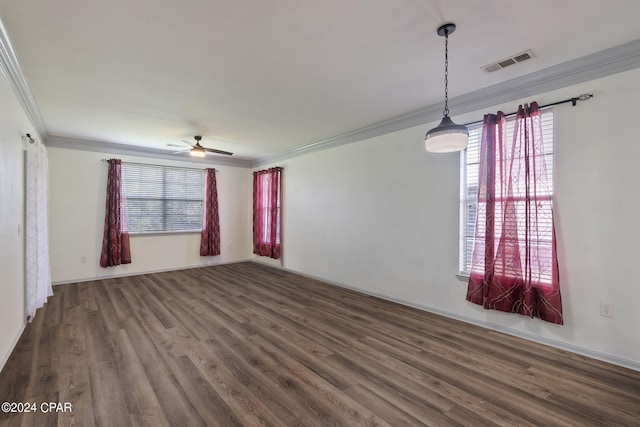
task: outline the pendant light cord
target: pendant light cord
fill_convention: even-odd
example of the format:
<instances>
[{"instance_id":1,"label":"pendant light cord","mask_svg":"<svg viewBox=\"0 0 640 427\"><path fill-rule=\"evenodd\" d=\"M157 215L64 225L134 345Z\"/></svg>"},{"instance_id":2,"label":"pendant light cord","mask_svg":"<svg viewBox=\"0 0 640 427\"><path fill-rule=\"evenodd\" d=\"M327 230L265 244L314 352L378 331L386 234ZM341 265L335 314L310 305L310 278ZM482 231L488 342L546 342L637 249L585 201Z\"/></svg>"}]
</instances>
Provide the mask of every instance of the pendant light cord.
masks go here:
<instances>
[{"instance_id":1,"label":"pendant light cord","mask_svg":"<svg viewBox=\"0 0 640 427\"><path fill-rule=\"evenodd\" d=\"M445 107L443 111L443 116L448 116L449 114L448 101L448 37L449 33L447 29L444 30L445 34L445 89Z\"/></svg>"}]
</instances>

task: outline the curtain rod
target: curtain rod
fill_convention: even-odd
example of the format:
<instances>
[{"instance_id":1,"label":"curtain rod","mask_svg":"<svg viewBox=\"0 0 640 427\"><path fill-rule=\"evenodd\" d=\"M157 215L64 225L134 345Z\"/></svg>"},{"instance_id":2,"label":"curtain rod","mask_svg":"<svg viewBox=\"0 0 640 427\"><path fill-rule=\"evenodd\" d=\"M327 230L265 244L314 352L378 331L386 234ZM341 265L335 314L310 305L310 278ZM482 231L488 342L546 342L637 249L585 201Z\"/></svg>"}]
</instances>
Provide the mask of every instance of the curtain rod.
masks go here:
<instances>
[{"instance_id":1,"label":"curtain rod","mask_svg":"<svg viewBox=\"0 0 640 427\"><path fill-rule=\"evenodd\" d=\"M575 97L570 98L564 100L551 103L541 106L539 106L539 109L542 109L557 105L571 102L572 106L576 106L578 101L585 101L593 97L594 95L590 93L585 93ZM473 122L465 123L464 126L468 126L476 124L483 123L483 120L479 120ZM505 117L515 116L518 112L512 112L514 113L505 114Z\"/></svg>"},{"instance_id":2,"label":"curtain rod","mask_svg":"<svg viewBox=\"0 0 640 427\"><path fill-rule=\"evenodd\" d=\"M164 166L182 169L193 170L204 171L204 169L197 168L193 168L177 166L157 165L152 164L148 164L132 162L126 162L124 161L121 163L126 164L130 164L146 166ZM105 163L109 161L109 159L101 159L100 161ZM217 169L213 169L217 172L221 172Z\"/></svg>"}]
</instances>

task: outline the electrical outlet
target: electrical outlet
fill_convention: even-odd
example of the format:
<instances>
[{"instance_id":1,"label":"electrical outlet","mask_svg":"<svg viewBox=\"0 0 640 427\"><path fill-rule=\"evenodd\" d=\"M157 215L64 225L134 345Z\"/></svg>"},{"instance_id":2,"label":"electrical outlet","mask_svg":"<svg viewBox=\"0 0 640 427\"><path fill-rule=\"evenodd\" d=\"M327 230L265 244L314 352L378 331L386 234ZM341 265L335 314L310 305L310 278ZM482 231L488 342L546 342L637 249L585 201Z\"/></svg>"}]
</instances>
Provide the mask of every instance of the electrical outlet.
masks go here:
<instances>
[{"instance_id":1,"label":"electrical outlet","mask_svg":"<svg viewBox=\"0 0 640 427\"><path fill-rule=\"evenodd\" d=\"M603 317L614 318L614 305L615 304L611 303L600 302L600 315Z\"/></svg>"}]
</instances>

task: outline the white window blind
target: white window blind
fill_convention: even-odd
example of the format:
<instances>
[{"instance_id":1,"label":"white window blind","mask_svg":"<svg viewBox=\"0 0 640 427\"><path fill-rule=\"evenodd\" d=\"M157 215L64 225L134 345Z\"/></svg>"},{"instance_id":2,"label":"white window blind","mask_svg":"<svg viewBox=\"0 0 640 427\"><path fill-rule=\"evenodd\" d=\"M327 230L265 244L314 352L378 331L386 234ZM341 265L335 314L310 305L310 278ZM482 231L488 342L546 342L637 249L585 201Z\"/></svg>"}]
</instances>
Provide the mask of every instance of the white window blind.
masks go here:
<instances>
[{"instance_id":1,"label":"white window blind","mask_svg":"<svg viewBox=\"0 0 640 427\"><path fill-rule=\"evenodd\" d=\"M262 199L260 200L258 214L261 219L261 226L258 230L259 232L258 237L260 244L273 244L272 239L272 212L276 210L275 219L276 224L275 237L275 244L280 245L280 227L281 205L281 195L278 190L275 202L275 206L272 205L272 183L275 178L275 172L273 173L266 173L258 175L258 184L261 188Z\"/></svg>"},{"instance_id":2,"label":"white window blind","mask_svg":"<svg viewBox=\"0 0 640 427\"><path fill-rule=\"evenodd\" d=\"M482 135L482 123L468 126L469 134L469 143L467 149L461 152L460 207L459 263L460 274L466 276L470 274L475 235L475 231L478 212L477 198L478 192L480 146ZM553 195L553 173L554 117L552 109L546 109L541 111L541 119L545 158L549 183L548 191L537 195L536 200L542 203L552 203ZM538 242L538 250L551 252L552 237L549 233L543 241ZM507 141L511 142L513 137L515 122L515 116L507 118ZM500 233L502 224L496 221L496 232ZM483 221L483 212L479 212Z\"/></svg>"},{"instance_id":3,"label":"white window blind","mask_svg":"<svg viewBox=\"0 0 640 427\"><path fill-rule=\"evenodd\" d=\"M124 190L126 198L128 229L130 233L187 232L197 232L202 229L204 188L204 170L154 165L148 165L123 162L122 169Z\"/></svg>"}]
</instances>

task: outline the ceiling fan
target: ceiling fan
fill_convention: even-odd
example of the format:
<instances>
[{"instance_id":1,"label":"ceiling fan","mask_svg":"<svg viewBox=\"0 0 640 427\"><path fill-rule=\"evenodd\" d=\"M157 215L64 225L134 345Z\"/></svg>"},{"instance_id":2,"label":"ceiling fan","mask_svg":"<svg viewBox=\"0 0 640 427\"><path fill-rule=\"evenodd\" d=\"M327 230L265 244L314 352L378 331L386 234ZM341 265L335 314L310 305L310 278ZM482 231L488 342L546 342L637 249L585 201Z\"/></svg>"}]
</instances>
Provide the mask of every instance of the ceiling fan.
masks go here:
<instances>
[{"instance_id":1,"label":"ceiling fan","mask_svg":"<svg viewBox=\"0 0 640 427\"><path fill-rule=\"evenodd\" d=\"M192 147L190 151L191 156L198 157L205 157L207 152L218 154L229 155L233 155L233 153L226 151L209 148L202 146L200 143L203 137L197 134L194 138L196 142L192 144L187 141L182 140L182 142Z\"/></svg>"}]
</instances>

